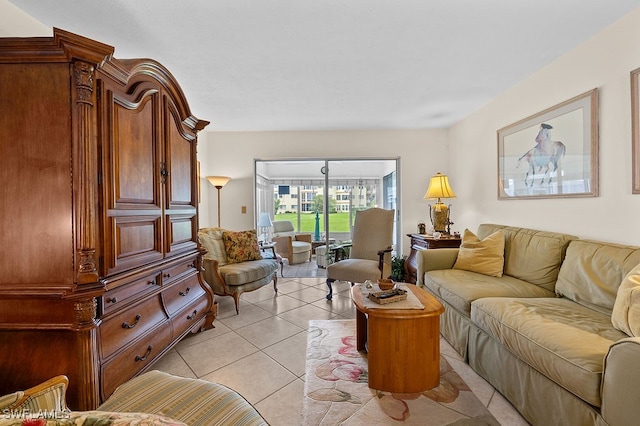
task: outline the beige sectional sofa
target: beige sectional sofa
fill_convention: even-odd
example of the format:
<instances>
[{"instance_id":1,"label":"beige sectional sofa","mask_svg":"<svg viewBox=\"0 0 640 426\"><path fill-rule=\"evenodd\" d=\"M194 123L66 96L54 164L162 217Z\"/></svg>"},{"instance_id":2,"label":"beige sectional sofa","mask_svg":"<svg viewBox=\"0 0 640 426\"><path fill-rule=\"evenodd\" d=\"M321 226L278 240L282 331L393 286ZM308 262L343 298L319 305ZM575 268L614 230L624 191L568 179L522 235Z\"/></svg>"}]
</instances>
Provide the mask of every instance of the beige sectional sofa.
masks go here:
<instances>
[{"instance_id":1,"label":"beige sectional sofa","mask_svg":"<svg viewBox=\"0 0 640 426\"><path fill-rule=\"evenodd\" d=\"M526 419L535 425L630 425L640 421L638 390L640 383L640 336L638 324L627 324L639 319L640 302L633 304L640 286L640 248L580 239L575 236L500 225L482 224L476 234L480 240L499 231L504 234L504 264L501 276L489 276L476 272L454 268L460 249L423 250L418 253L418 283L437 297L446 308L441 320L441 334L464 358L474 370L488 381L513 404ZM617 294L622 282L625 290Z\"/></svg>"}]
</instances>

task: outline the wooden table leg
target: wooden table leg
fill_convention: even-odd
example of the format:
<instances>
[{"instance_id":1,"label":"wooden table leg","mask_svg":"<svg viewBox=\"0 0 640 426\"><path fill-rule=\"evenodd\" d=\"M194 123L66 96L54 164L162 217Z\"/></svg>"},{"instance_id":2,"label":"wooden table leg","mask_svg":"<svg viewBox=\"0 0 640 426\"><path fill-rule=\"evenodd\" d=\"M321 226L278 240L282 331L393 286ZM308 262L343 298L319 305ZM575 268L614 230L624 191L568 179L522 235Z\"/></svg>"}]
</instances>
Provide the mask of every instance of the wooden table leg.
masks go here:
<instances>
[{"instance_id":1,"label":"wooden table leg","mask_svg":"<svg viewBox=\"0 0 640 426\"><path fill-rule=\"evenodd\" d=\"M360 351L365 350L367 339L367 318L365 314L358 310L356 310L356 321L357 343L357 350Z\"/></svg>"}]
</instances>

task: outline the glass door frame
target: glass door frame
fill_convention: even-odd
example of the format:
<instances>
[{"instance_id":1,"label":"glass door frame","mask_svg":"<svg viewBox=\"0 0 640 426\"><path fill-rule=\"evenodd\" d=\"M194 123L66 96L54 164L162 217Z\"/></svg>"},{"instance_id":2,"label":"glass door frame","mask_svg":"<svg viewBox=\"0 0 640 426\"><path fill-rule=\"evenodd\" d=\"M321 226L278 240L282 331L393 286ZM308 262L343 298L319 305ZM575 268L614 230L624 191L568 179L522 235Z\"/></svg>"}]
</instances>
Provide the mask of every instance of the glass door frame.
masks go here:
<instances>
[{"instance_id":1,"label":"glass door frame","mask_svg":"<svg viewBox=\"0 0 640 426\"><path fill-rule=\"evenodd\" d=\"M370 162L391 161L395 162L395 201L394 240L394 251L397 256L402 256L401 231L401 166L400 157L296 157L274 157L272 158L254 158L254 223L256 223L262 208L269 207L273 211L273 205L267 206L262 206L258 199L258 179L265 177L260 174L258 168L258 164L262 162L308 162L312 163L317 162L323 164L322 168L329 173L323 173L324 183L323 192L323 221L325 238L324 243L328 245L330 240L329 197L329 188L332 180L331 175L331 164L334 162L346 163L351 162ZM377 206L384 209L386 204L383 181L381 178L379 185L381 189L381 193L377 198ZM298 194L297 222L296 229L300 230L301 201L300 198L301 194ZM350 207L349 231L351 235L353 222L353 211ZM312 179L318 179L313 173ZM273 213L275 219L275 210Z\"/></svg>"}]
</instances>

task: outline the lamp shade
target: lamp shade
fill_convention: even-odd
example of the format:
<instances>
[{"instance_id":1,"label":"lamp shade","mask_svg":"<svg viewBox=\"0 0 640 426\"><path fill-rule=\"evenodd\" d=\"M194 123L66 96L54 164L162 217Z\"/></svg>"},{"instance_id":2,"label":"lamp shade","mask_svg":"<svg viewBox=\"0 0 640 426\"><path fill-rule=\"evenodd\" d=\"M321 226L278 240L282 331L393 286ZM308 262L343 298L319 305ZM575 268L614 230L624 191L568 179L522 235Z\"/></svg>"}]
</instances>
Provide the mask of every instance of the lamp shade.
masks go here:
<instances>
[{"instance_id":1,"label":"lamp shade","mask_svg":"<svg viewBox=\"0 0 640 426\"><path fill-rule=\"evenodd\" d=\"M257 225L259 227L270 227L272 226L272 222L268 212L261 212L259 216L258 222Z\"/></svg>"},{"instance_id":2,"label":"lamp shade","mask_svg":"<svg viewBox=\"0 0 640 426\"><path fill-rule=\"evenodd\" d=\"M427 191L424 197L425 200L433 199L450 198L455 198L456 196L451 187L447 175L442 175L439 171L435 176L431 177Z\"/></svg>"},{"instance_id":3,"label":"lamp shade","mask_svg":"<svg viewBox=\"0 0 640 426\"><path fill-rule=\"evenodd\" d=\"M217 188L221 188L225 186L231 179L230 177L224 176L206 176L207 180L215 187Z\"/></svg>"}]
</instances>

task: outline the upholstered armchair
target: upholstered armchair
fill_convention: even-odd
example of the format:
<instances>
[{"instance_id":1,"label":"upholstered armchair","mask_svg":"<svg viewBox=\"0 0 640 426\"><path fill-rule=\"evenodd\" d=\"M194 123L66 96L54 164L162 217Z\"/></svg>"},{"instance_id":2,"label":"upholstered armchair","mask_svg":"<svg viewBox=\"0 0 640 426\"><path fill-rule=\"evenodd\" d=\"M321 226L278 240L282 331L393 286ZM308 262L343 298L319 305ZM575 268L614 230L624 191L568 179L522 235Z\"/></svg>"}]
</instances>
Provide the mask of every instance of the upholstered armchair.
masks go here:
<instances>
[{"instance_id":1,"label":"upholstered armchair","mask_svg":"<svg viewBox=\"0 0 640 426\"><path fill-rule=\"evenodd\" d=\"M393 226L395 210L387 210L376 208L356 211L353 233L352 242L349 252L349 258L327 265L327 284L329 292L326 297L330 301L333 294L332 283L337 280L355 283L387 277L391 274L391 255L393 240Z\"/></svg>"},{"instance_id":2,"label":"upholstered armchair","mask_svg":"<svg viewBox=\"0 0 640 426\"><path fill-rule=\"evenodd\" d=\"M110 397L95 410L85 411L73 411L68 408L66 402L66 392L69 382L68 378L62 374L31 388L0 396L0 425L124 425L221 425L268 426L267 422L253 406L240 394L221 384L200 379L180 377L155 370L144 373L120 385Z\"/></svg>"},{"instance_id":3,"label":"upholstered armchair","mask_svg":"<svg viewBox=\"0 0 640 426\"><path fill-rule=\"evenodd\" d=\"M274 290L277 294L277 271L278 263L276 259L263 259L259 249L255 230L240 232L229 231L221 228L202 228L198 233L200 243L207 252L203 258L203 278L211 287L216 295L223 296L233 296L237 313L239 313L239 298L242 293L255 290L273 281Z\"/></svg>"},{"instance_id":4,"label":"upholstered armchair","mask_svg":"<svg viewBox=\"0 0 640 426\"><path fill-rule=\"evenodd\" d=\"M296 233L292 222L287 220L282 221L273 221L273 236L272 241L276 243L276 250L282 257L288 259L289 265L303 263L311 260L312 248L312 235L309 233Z\"/></svg>"}]
</instances>

